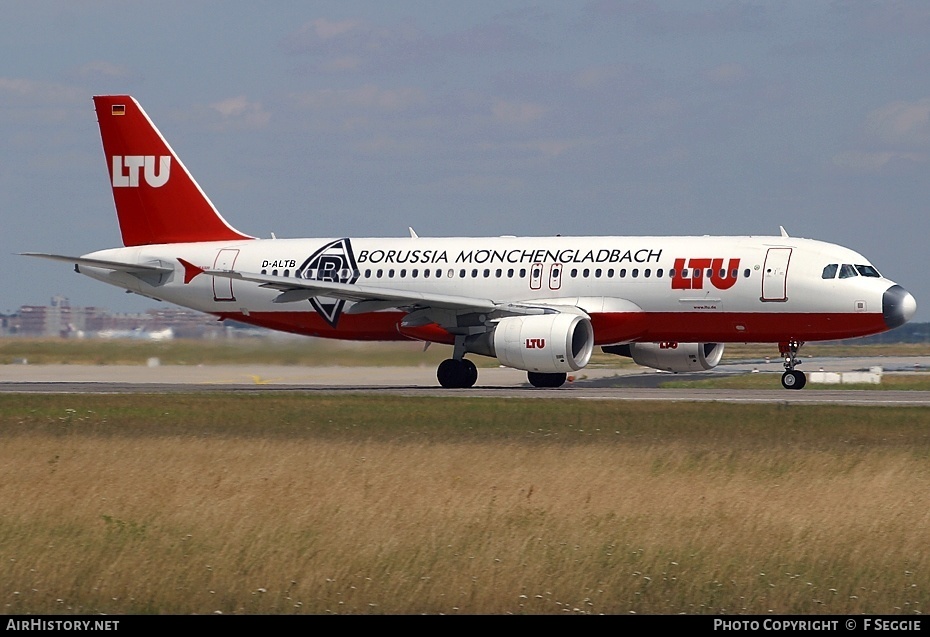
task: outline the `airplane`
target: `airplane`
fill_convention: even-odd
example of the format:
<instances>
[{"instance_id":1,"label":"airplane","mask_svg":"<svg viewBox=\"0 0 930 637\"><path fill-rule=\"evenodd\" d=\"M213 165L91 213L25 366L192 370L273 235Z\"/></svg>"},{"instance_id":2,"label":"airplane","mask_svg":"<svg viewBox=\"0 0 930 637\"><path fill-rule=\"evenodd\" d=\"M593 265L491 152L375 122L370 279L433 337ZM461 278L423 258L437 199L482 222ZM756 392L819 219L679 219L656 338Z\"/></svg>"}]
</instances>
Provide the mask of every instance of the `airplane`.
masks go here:
<instances>
[{"instance_id":1,"label":"airplane","mask_svg":"<svg viewBox=\"0 0 930 637\"><path fill-rule=\"evenodd\" d=\"M452 356L437 367L437 381L444 388L469 388L477 382L478 370L467 354L496 358L502 365L526 371L531 386L554 388L588 364L596 346L654 369L679 372L713 369L720 361L726 343L777 343L785 370L780 381L785 389L801 389L806 382L798 352L804 342L850 338L882 332L906 323L916 313L916 301L909 291L883 276L862 254L835 244L789 236L782 227L778 236L594 236L426 238L409 229L409 238L375 238L259 239L238 231L222 217L137 101L127 94L93 97L124 247L99 250L79 257L45 253L23 254L72 263L76 272L137 294L251 325L316 337L370 341L412 340L452 345Z\"/></svg>"}]
</instances>

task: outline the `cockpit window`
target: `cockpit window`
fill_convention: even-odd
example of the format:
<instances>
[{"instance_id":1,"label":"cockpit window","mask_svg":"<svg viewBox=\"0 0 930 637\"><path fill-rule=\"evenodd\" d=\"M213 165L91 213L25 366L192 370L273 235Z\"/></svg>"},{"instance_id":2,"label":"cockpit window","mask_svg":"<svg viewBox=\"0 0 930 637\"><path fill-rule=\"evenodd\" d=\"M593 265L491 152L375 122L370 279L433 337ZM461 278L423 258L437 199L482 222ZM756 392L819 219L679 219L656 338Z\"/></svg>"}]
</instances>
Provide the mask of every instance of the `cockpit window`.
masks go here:
<instances>
[{"instance_id":1,"label":"cockpit window","mask_svg":"<svg viewBox=\"0 0 930 637\"><path fill-rule=\"evenodd\" d=\"M822 279L831 279L835 278L838 268L838 264L829 264L823 268Z\"/></svg>"},{"instance_id":2,"label":"cockpit window","mask_svg":"<svg viewBox=\"0 0 930 637\"><path fill-rule=\"evenodd\" d=\"M880 278L881 275L878 272L873 266L869 265L862 265L858 264L854 266L862 277L869 277Z\"/></svg>"},{"instance_id":3,"label":"cockpit window","mask_svg":"<svg viewBox=\"0 0 930 637\"><path fill-rule=\"evenodd\" d=\"M839 279L854 277L858 275L856 270L853 265L847 264L841 264L840 269Z\"/></svg>"}]
</instances>

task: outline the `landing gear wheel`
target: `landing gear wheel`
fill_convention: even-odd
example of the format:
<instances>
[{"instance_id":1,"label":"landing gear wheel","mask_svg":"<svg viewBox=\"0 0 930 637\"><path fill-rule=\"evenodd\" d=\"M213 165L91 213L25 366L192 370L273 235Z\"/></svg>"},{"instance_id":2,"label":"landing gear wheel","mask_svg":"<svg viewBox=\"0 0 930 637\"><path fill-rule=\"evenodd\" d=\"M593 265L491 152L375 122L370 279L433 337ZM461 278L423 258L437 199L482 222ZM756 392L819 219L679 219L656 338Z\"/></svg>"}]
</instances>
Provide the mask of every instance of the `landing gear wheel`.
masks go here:
<instances>
[{"instance_id":1,"label":"landing gear wheel","mask_svg":"<svg viewBox=\"0 0 930 637\"><path fill-rule=\"evenodd\" d=\"M470 388L476 384L478 376L478 371L476 366L470 359L462 359L464 370L466 374L466 383L463 387Z\"/></svg>"},{"instance_id":2,"label":"landing gear wheel","mask_svg":"<svg viewBox=\"0 0 930 637\"><path fill-rule=\"evenodd\" d=\"M779 343L779 349L784 361L785 372L782 377L781 381L784 388L798 390L802 389L806 383L806 376L801 372L794 368L802 362L798 356L798 352L803 343L796 340L793 339Z\"/></svg>"},{"instance_id":3,"label":"landing gear wheel","mask_svg":"<svg viewBox=\"0 0 930 637\"><path fill-rule=\"evenodd\" d=\"M477 380L478 375L476 366L470 361L466 359L446 359L439 366L437 370L437 378L441 386L445 388L468 388L473 386Z\"/></svg>"},{"instance_id":4,"label":"landing gear wheel","mask_svg":"<svg viewBox=\"0 0 930 637\"><path fill-rule=\"evenodd\" d=\"M554 388L561 387L565 382L567 378L567 374L563 373L549 373L527 372L528 381L535 387L542 388Z\"/></svg>"},{"instance_id":5,"label":"landing gear wheel","mask_svg":"<svg viewBox=\"0 0 930 637\"><path fill-rule=\"evenodd\" d=\"M795 370L788 370L783 375L781 381L784 388L798 390L802 389L806 383L806 377L803 372Z\"/></svg>"}]
</instances>

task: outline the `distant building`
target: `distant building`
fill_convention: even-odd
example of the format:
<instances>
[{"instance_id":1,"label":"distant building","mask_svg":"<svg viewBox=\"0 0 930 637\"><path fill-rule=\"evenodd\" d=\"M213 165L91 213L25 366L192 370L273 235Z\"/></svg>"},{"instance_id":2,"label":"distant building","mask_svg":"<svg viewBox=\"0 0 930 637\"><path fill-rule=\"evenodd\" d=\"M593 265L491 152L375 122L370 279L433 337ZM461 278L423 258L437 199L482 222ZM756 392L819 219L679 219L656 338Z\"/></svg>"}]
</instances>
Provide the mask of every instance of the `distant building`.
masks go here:
<instances>
[{"instance_id":1,"label":"distant building","mask_svg":"<svg viewBox=\"0 0 930 637\"><path fill-rule=\"evenodd\" d=\"M155 308L142 313L111 313L108 309L93 307L72 307L68 298L56 295L48 306L23 306L15 313L0 317L0 336L14 336L52 338L90 338L101 336L147 337L208 338L219 338L232 335L231 330L239 331L240 325L230 322L220 322L215 317L195 311L178 308Z\"/></svg>"}]
</instances>

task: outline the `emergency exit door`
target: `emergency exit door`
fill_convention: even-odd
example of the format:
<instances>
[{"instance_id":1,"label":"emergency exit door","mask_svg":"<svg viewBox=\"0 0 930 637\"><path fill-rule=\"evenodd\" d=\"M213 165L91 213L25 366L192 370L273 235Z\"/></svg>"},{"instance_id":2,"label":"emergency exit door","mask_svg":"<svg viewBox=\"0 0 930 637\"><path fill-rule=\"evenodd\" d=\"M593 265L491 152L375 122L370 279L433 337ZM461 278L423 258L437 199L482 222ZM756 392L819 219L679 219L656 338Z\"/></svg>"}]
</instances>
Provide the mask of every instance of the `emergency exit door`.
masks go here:
<instances>
[{"instance_id":1,"label":"emergency exit door","mask_svg":"<svg viewBox=\"0 0 930 637\"><path fill-rule=\"evenodd\" d=\"M213 289L215 301L236 301L233 290L233 279L222 277L213 277ZM214 264L214 269L221 270L233 270L237 258L239 254L239 249L221 249L217 255Z\"/></svg>"}]
</instances>

